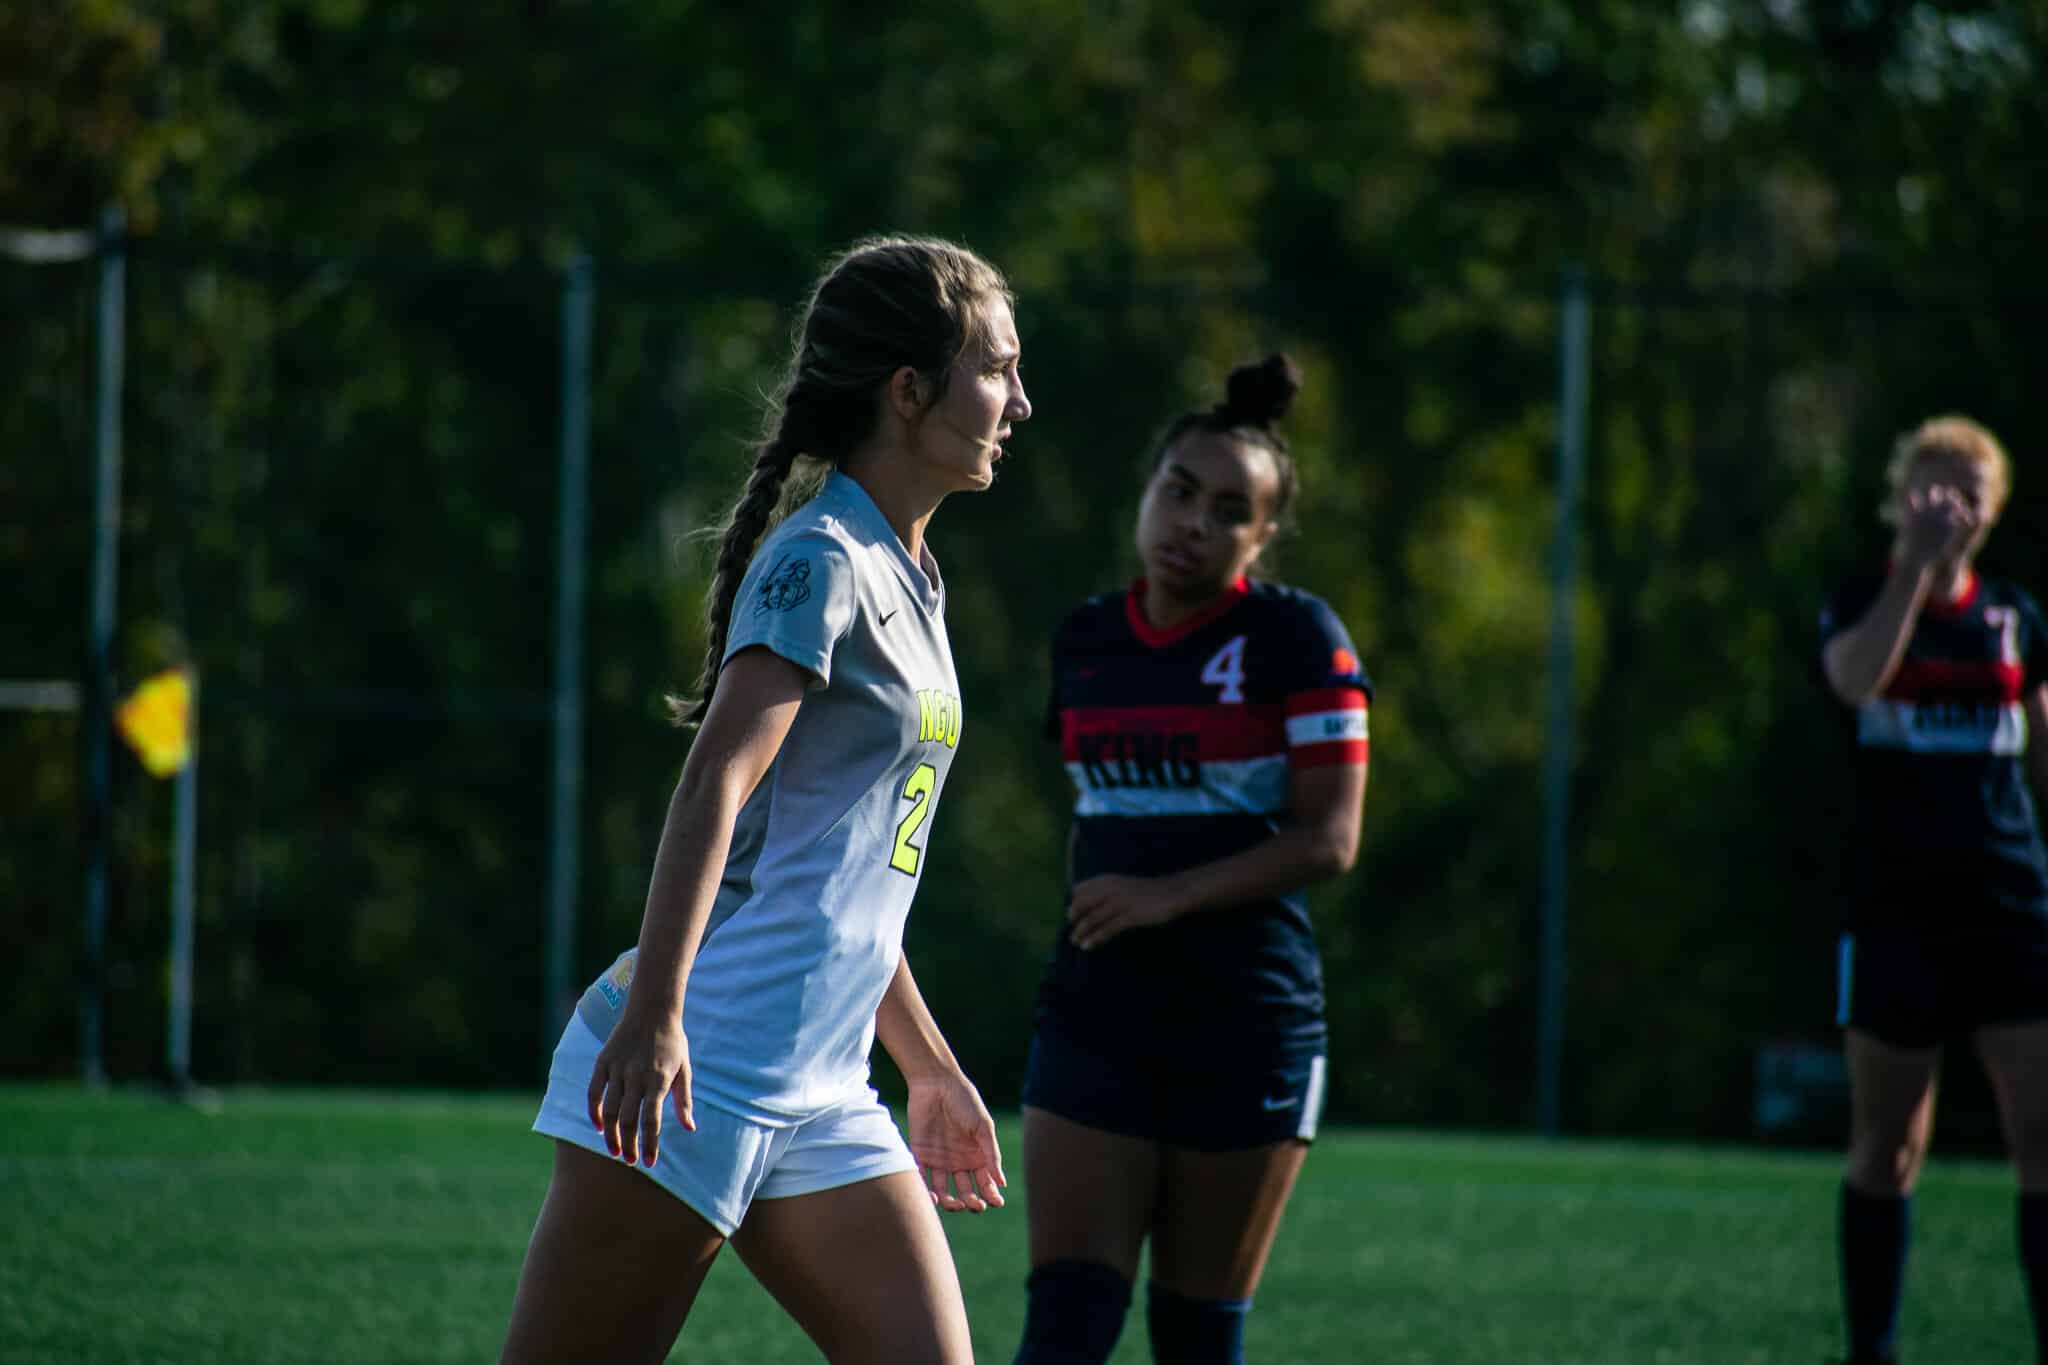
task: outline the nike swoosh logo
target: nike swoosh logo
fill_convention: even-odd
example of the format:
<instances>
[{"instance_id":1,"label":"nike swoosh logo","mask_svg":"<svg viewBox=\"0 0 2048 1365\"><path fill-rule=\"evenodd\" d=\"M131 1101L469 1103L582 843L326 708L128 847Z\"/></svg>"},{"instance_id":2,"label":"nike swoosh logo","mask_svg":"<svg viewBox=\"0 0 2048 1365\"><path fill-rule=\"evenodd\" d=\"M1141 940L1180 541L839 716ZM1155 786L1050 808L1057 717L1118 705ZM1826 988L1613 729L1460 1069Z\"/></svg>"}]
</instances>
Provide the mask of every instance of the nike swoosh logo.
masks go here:
<instances>
[{"instance_id":1,"label":"nike swoosh logo","mask_svg":"<svg viewBox=\"0 0 2048 1365\"><path fill-rule=\"evenodd\" d=\"M1270 1112L1294 1107L1299 1102L1298 1097L1283 1096L1277 1099L1262 1097L1261 1101L1263 1109Z\"/></svg>"},{"instance_id":2,"label":"nike swoosh logo","mask_svg":"<svg viewBox=\"0 0 2048 1365\"><path fill-rule=\"evenodd\" d=\"M893 617L901 609L896 609L879 617L878 625L882 626L886 626Z\"/></svg>"}]
</instances>

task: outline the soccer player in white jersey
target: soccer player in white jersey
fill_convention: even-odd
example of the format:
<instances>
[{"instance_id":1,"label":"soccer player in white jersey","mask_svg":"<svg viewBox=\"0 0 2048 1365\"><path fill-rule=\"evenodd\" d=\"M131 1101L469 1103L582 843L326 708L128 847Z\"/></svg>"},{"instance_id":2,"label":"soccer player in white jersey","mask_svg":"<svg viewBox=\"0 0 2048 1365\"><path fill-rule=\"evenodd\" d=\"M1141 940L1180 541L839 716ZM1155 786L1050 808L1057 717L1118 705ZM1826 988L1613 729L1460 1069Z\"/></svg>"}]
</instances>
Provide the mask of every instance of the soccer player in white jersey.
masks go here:
<instances>
[{"instance_id":1,"label":"soccer player in white jersey","mask_svg":"<svg viewBox=\"0 0 2048 1365\"><path fill-rule=\"evenodd\" d=\"M993 1122L921 1000L900 940L961 725L961 703L944 626L944 585L924 533L947 494L989 487L1013 425L1029 417L1009 292L997 270L960 246L921 237L866 240L833 262L815 287L745 491L725 524L709 612L709 649L698 698L685 706L697 730L661 836L638 942L587 990L557 1049L536 1130L556 1139L554 1175L526 1254L503 1361L658 1362L674 1343L710 1264L726 1241L833 1362L969 1362L972 1353L957 1277L934 1211L1000 1206L1004 1181ZM867 1053L878 1036L908 1081L908 1147L869 1084ZM798 503L764 540L776 508Z\"/></svg>"},{"instance_id":2,"label":"soccer player in white jersey","mask_svg":"<svg viewBox=\"0 0 2048 1365\"><path fill-rule=\"evenodd\" d=\"M1048 737L1060 744L1076 792L1066 912L1041 989L1023 1096L1030 1261L1027 1319L1016 1365L1080 1365L1107 1360L1121 1331L1142 1246L1152 1249L1146 1311L1153 1358L1164 1365L1229 1365L1241 1361L1244 1320L1323 1105L1327 1045L1321 967L1303 891L1350 868L1358 843L1366 781L1368 681L1342 622L1311 593L1246 576L1291 511L1296 468L1276 425L1300 385L1294 364L1278 355L1232 372L1221 404L1176 419L1158 442L1135 533L1144 577L1074 609L1055 631Z\"/></svg>"},{"instance_id":3,"label":"soccer player in white jersey","mask_svg":"<svg viewBox=\"0 0 2048 1365\"><path fill-rule=\"evenodd\" d=\"M1892 495L1886 514L1897 526L1886 566L1844 583L1821 613L1821 671L1855 740L1856 814L1838 966L1838 1022L1843 1025L1852 1099L1850 1148L1839 1210L1840 1257L1850 1365L1886 1365L1894 1360L1914 1187L1929 1147L1942 1045L1967 1039L1975 1045L1996 1091L2019 1181L2017 1242L2034 1314L2037 1357L2048 1365L2048 859L2037 810L2048 791L2048 627L2033 599L2014 584L1978 574L1973 562L2010 494L2010 461L1996 437L1974 420L1953 416L1929 420L1899 440L1889 472Z\"/></svg>"}]
</instances>

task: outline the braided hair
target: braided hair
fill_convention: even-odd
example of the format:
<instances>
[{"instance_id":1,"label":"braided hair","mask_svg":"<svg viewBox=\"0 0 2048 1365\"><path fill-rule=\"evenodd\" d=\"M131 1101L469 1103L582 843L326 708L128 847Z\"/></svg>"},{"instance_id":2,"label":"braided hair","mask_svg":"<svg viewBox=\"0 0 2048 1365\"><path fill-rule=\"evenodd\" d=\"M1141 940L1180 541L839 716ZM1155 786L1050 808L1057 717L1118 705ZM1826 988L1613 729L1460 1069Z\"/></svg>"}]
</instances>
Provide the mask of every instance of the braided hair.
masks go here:
<instances>
[{"instance_id":1,"label":"braided hair","mask_svg":"<svg viewBox=\"0 0 2048 1365\"><path fill-rule=\"evenodd\" d=\"M755 549L769 529L817 492L824 478L873 434L880 393L893 374L906 365L920 374L933 401L945 392L953 364L981 335L991 301L1012 301L1007 284L997 269L968 249L936 238L890 236L865 238L830 262L810 292L798 324L791 358L769 403L745 488L713 532L720 546L707 603L706 652L694 696L667 699L678 724L701 723L722 666L735 599Z\"/></svg>"}]
</instances>

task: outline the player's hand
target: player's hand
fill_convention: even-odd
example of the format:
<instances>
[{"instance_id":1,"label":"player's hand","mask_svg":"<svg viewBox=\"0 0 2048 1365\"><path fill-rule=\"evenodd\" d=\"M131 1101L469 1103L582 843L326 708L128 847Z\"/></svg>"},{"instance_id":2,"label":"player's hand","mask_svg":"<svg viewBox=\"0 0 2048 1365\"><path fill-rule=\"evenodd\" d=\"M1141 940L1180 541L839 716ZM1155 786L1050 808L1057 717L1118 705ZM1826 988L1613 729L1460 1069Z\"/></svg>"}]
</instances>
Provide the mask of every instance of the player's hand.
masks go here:
<instances>
[{"instance_id":1,"label":"player's hand","mask_svg":"<svg viewBox=\"0 0 2048 1365\"><path fill-rule=\"evenodd\" d=\"M1953 563L1962 553L1980 523L1976 512L1956 490L1939 484L1923 489L1907 489L1903 502L1901 559L1916 570L1944 561Z\"/></svg>"},{"instance_id":2,"label":"player's hand","mask_svg":"<svg viewBox=\"0 0 2048 1365\"><path fill-rule=\"evenodd\" d=\"M941 1210L978 1212L1005 1204L1001 1190L1006 1184L994 1122L973 1085L957 1070L909 1082L907 1105L909 1145L934 1204Z\"/></svg>"},{"instance_id":3,"label":"player's hand","mask_svg":"<svg viewBox=\"0 0 2048 1365\"><path fill-rule=\"evenodd\" d=\"M672 1096L676 1117L685 1130L694 1131L687 1040L678 1017L643 1018L628 1004L595 1061L587 1097L589 1116L604 1137L608 1151L630 1164L638 1161L651 1168L658 1158L663 1102Z\"/></svg>"},{"instance_id":4,"label":"player's hand","mask_svg":"<svg viewBox=\"0 0 2048 1365\"><path fill-rule=\"evenodd\" d=\"M1176 918L1182 911L1166 879L1103 875L1087 879L1075 886L1068 912L1070 938L1079 949L1088 950L1098 947L1132 929L1162 925Z\"/></svg>"}]
</instances>

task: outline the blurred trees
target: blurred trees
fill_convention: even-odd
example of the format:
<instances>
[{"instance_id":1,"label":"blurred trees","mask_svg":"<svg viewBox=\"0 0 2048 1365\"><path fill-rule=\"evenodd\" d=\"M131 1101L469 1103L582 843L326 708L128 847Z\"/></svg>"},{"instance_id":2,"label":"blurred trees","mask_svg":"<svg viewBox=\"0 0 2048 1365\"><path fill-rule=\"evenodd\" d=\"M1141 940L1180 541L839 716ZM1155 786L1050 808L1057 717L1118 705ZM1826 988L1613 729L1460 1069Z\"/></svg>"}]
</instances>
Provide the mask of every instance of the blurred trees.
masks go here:
<instances>
[{"instance_id":1,"label":"blurred trees","mask_svg":"<svg viewBox=\"0 0 2048 1365\"><path fill-rule=\"evenodd\" d=\"M214 1078L529 1083L545 1043L538 1023L557 391L555 270L575 243L599 259L581 972L629 941L682 737L661 724L658 695L692 676L705 564L686 533L725 500L804 283L821 256L864 232L904 227L966 239L1015 282L1035 416L992 495L949 503L937 526L969 716L962 776L941 816L909 946L936 1010L995 1099L1013 1098L1035 973L1058 917L1064 779L1038 738L1046 629L1068 603L1130 574L1129 527L1149 437L1260 348L1288 346L1309 372L1293 431L1306 475L1302 527L1273 567L1338 605L1382 688L1362 869L1315 897L1330 965L1338 1110L1371 1120L1519 1123L1529 1108L1558 279L1575 262L1599 280L1582 582L1568 1121L1585 1129L1740 1132L1759 1040L1826 1033L1843 750L1810 675L1811 610L1833 577L1882 551L1871 511L1888 435L1935 409L1970 409L2008 437L2021 469L1990 567L2045 587L2028 342L2047 302L2037 241L2048 11L1986 4L1341 0L1284 8L1091 0L877 12L807 0L760 12L674 0L468 8L330 1L25 4L0 11L0 201L15 224L78 226L119 201L133 223L122 652L124 676L190 656L206 682L199 1071ZM9 397L0 407L0 545L17 677L74 672L85 584L91 269L0 266ZM75 725L4 716L5 1071L64 1073L73 1054ZM147 1071L158 1051L162 797L138 782L122 790L115 954L116 1071Z\"/></svg>"}]
</instances>

